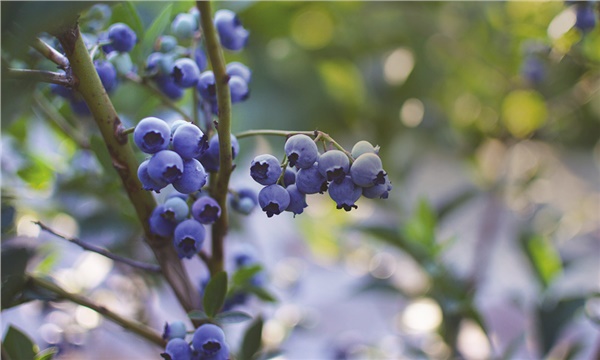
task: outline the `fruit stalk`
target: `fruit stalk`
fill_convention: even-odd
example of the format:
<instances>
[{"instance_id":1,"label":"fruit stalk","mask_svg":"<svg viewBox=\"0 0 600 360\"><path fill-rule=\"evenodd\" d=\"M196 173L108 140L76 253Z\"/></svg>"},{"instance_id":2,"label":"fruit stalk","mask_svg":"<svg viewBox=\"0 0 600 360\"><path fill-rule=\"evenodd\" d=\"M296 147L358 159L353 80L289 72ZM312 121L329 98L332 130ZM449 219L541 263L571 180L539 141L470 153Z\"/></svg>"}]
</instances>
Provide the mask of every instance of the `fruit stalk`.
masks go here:
<instances>
[{"instance_id":1,"label":"fruit stalk","mask_svg":"<svg viewBox=\"0 0 600 360\"><path fill-rule=\"evenodd\" d=\"M227 195L230 176L233 169L232 162L231 125L231 101L229 85L229 77L226 72L226 68L224 58L216 30L213 23L210 1L197 1L196 4L201 16L201 25L209 58L215 77L215 81L219 111L217 128L219 143L219 168L211 195L219 204L222 210L221 215L214 224L212 230L212 254L209 267L212 275L216 274L224 269L224 239L228 229Z\"/></svg>"},{"instance_id":2,"label":"fruit stalk","mask_svg":"<svg viewBox=\"0 0 600 360\"><path fill-rule=\"evenodd\" d=\"M127 194L145 233L145 240L151 248L162 270L163 275L174 291L179 301L186 312L199 308L200 304L200 296L191 284L188 276L170 241L153 235L150 229L148 220L153 210L156 206L156 202L151 193L143 190L140 182L137 177L137 169L138 165L132 149L128 143L127 136L122 134L122 124L103 86L81 36L78 24L73 24L57 35L69 61L73 75L79 79L76 89L80 92L88 106L101 133L115 168L121 179Z\"/></svg>"}]
</instances>

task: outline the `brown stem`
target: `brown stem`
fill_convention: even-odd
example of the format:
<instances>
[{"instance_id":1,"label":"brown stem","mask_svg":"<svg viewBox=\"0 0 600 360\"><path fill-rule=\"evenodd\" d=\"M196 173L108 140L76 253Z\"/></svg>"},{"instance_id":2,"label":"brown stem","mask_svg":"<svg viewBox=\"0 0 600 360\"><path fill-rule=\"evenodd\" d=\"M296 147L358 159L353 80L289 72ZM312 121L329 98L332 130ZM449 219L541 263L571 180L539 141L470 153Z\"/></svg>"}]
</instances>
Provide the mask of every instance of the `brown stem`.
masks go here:
<instances>
[{"instance_id":1,"label":"brown stem","mask_svg":"<svg viewBox=\"0 0 600 360\"><path fill-rule=\"evenodd\" d=\"M20 79L27 80L50 83L60 85L71 88L76 84L73 78L69 77L62 73L41 70L21 69L8 69L7 76L14 79Z\"/></svg>"}]
</instances>

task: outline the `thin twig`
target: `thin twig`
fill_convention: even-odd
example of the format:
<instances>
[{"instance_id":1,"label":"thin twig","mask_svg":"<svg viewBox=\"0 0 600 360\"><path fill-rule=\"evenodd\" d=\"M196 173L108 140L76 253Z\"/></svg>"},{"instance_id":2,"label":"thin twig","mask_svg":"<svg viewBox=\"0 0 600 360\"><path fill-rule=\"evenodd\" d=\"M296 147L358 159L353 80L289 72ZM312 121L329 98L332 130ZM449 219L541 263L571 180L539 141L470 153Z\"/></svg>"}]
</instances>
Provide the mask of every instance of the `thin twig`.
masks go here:
<instances>
[{"instance_id":1,"label":"thin twig","mask_svg":"<svg viewBox=\"0 0 600 360\"><path fill-rule=\"evenodd\" d=\"M61 85L66 87L71 88L75 85L73 78L67 76L63 73L54 72L42 70L22 69L12 69L8 69L7 76L11 78L27 80L50 83Z\"/></svg>"},{"instance_id":2,"label":"thin twig","mask_svg":"<svg viewBox=\"0 0 600 360\"><path fill-rule=\"evenodd\" d=\"M150 264L138 261L117 255L104 248L98 247L82 241L76 238L69 238L65 236L58 233L44 224L39 221L33 221L34 224L38 225L41 229L54 235L77 245L86 250L97 253L113 260L119 262L126 264L132 267L146 271L157 273L161 273L161 268L157 265Z\"/></svg>"},{"instance_id":3,"label":"thin twig","mask_svg":"<svg viewBox=\"0 0 600 360\"><path fill-rule=\"evenodd\" d=\"M49 120L55 124L65 135L75 141L78 146L83 149L90 149L90 145L88 140L84 134L83 134L77 129L70 125L68 121L58 112L42 94L36 91L33 95L34 101L38 108L43 112L45 116L44 118Z\"/></svg>"},{"instance_id":4,"label":"thin twig","mask_svg":"<svg viewBox=\"0 0 600 360\"><path fill-rule=\"evenodd\" d=\"M36 38L31 46L41 54L48 59L58 65L62 69L66 70L69 65L69 60L63 55L51 46L46 43L40 39Z\"/></svg>"},{"instance_id":5,"label":"thin twig","mask_svg":"<svg viewBox=\"0 0 600 360\"><path fill-rule=\"evenodd\" d=\"M81 295L68 292L52 282L32 275L28 275L28 280L36 286L43 288L56 294L61 298L71 301L75 303L91 309L95 311L118 324L124 328L150 341L159 346L163 347L167 344L160 334L144 324L123 317L109 310L105 307L97 304L91 300Z\"/></svg>"}]
</instances>

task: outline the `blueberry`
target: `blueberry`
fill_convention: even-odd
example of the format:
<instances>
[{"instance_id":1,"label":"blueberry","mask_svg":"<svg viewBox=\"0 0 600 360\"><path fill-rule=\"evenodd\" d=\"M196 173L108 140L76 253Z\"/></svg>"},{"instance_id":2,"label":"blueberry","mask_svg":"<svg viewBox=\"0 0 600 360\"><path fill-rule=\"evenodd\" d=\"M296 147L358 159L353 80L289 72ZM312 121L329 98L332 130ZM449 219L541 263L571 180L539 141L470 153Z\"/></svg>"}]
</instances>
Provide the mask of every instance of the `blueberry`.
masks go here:
<instances>
[{"instance_id":1,"label":"blueberry","mask_svg":"<svg viewBox=\"0 0 600 360\"><path fill-rule=\"evenodd\" d=\"M200 190L206 183L207 175L206 171L201 163L196 159L183 160L183 169L182 176L178 179L173 182L173 187L178 191L184 194L190 194Z\"/></svg>"},{"instance_id":2,"label":"blueberry","mask_svg":"<svg viewBox=\"0 0 600 360\"><path fill-rule=\"evenodd\" d=\"M181 13L176 16L171 25L171 31L177 38L182 39L189 39L193 38L195 32L198 28L198 23L195 16L193 14L185 13Z\"/></svg>"},{"instance_id":3,"label":"blueberry","mask_svg":"<svg viewBox=\"0 0 600 360\"><path fill-rule=\"evenodd\" d=\"M225 342L225 335L221 328L213 324L203 324L195 330L192 340L193 349L198 352L201 359L227 359L229 350Z\"/></svg>"},{"instance_id":4,"label":"blueberry","mask_svg":"<svg viewBox=\"0 0 600 360\"><path fill-rule=\"evenodd\" d=\"M203 49L199 46L197 46L194 52L194 59L200 71L204 71L207 68L208 64L207 57Z\"/></svg>"},{"instance_id":5,"label":"blueberry","mask_svg":"<svg viewBox=\"0 0 600 360\"><path fill-rule=\"evenodd\" d=\"M172 71L171 75L177 85L183 88L188 88L193 87L197 85L200 77L200 71L196 63L192 60L188 58L180 58L174 62Z\"/></svg>"},{"instance_id":6,"label":"blueberry","mask_svg":"<svg viewBox=\"0 0 600 360\"><path fill-rule=\"evenodd\" d=\"M180 119L178 119L171 124L171 141L172 139L174 134L177 129L181 126L185 124L190 124L188 121Z\"/></svg>"},{"instance_id":7,"label":"blueberry","mask_svg":"<svg viewBox=\"0 0 600 360\"><path fill-rule=\"evenodd\" d=\"M108 54L116 50L110 42L109 36L107 31L99 33L97 40L99 44L102 43L106 44L101 46L102 49L105 54Z\"/></svg>"},{"instance_id":8,"label":"blueberry","mask_svg":"<svg viewBox=\"0 0 600 360\"><path fill-rule=\"evenodd\" d=\"M578 3L576 9L576 18L575 27L585 33L588 32L594 28L596 24L596 19L592 5L589 3Z\"/></svg>"},{"instance_id":9,"label":"blueberry","mask_svg":"<svg viewBox=\"0 0 600 360\"><path fill-rule=\"evenodd\" d=\"M206 71L201 73L197 85L197 89L199 93L203 99L210 102L212 101L216 101L217 97L214 72L210 71Z\"/></svg>"},{"instance_id":10,"label":"blueberry","mask_svg":"<svg viewBox=\"0 0 600 360\"><path fill-rule=\"evenodd\" d=\"M79 96L75 96L74 94L74 97L69 99L69 103L73 112L78 115L81 116L90 116L91 112L85 101Z\"/></svg>"},{"instance_id":11,"label":"blueberry","mask_svg":"<svg viewBox=\"0 0 600 360\"><path fill-rule=\"evenodd\" d=\"M333 182L329 185L329 189L328 189L330 197L337 203L337 209L344 209L345 211L349 211L353 208L357 208L357 204L356 206L355 203L360 197L362 193L362 187L355 185L350 176L346 176L339 182Z\"/></svg>"},{"instance_id":12,"label":"blueberry","mask_svg":"<svg viewBox=\"0 0 600 360\"><path fill-rule=\"evenodd\" d=\"M177 223L181 222L186 219L189 213L189 208L185 200L179 197L171 197L165 201L163 205L167 211L172 211L174 219Z\"/></svg>"},{"instance_id":13,"label":"blueberry","mask_svg":"<svg viewBox=\"0 0 600 360\"><path fill-rule=\"evenodd\" d=\"M296 185L292 184L287 187L286 189L289 194L290 200L289 204L285 210L294 213L294 215L301 214L306 207L308 206L306 202L306 195L297 189Z\"/></svg>"},{"instance_id":14,"label":"blueberry","mask_svg":"<svg viewBox=\"0 0 600 360\"><path fill-rule=\"evenodd\" d=\"M211 224L215 222L221 215L221 208L216 200L209 196L205 196L197 199L192 206L192 214L193 218L203 224Z\"/></svg>"},{"instance_id":15,"label":"blueberry","mask_svg":"<svg viewBox=\"0 0 600 360\"><path fill-rule=\"evenodd\" d=\"M167 75L158 76L155 80L158 87L161 92L171 99L176 100L180 99L183 96L184 90L176 84L171 76Z\"/></svg>"},{"instance_id":16,"label":"blueberry","mask_svg":"<svg viewBox=\"0 0 600 360\"><path fill-rule=\"evenodd\" d=\"M136 43L137 37L134 31L127 25L123 23L115 23L109 27L108 32L108 37L114 50L121 52L128 52L132 50Z\"/></svg>"},{"instance_id":17,"label":"blueberry","mask_svg":"<svg viewBox=\"0 0 600 360\"><path fill-rule=\"evenodd\" d=\"M339 150L331 150L326 152L319 157L318 166L319 171L328 181L341 182L348 173L350 166L349 160L345 153Z\"/></svg>"},{"instance_id":18,"label":"blueberry","mask_svg":"<svg viewBox=\"0 0 600 360\"><path fill-rule=\"evenodd\" d=\"M215 13L214 22L222 45L226 50L239 51L247 44L249 33L246 29L244 29L238 16L233 12L229 10L220 10Z\"/></svg>"},{"instance_id":19,"label":"blueberry","mask_svg":"<svg viewBox=\"0 0 600 360\"><path fill-rule=\"evenodd\" d=\"M248 293L246 292L239 291L232 294L233 295L228 295L223 305L223 311L229 311L235 307L239 305L243 305L248 299Z\"/></svg>"},{"instance_id":20,"label":"blueberry","mask_svg":"<svg viewBox=\"0 0 600 360\"><path fill-rule=\"evenodd\" d=\"M188 219L178 224L175 228L173 242L178 254L180 258L191 258L201 249L205 236L205 230L202 224L193 219Z\"/></svg>"},{"instance_id":21,"label":"blueberry","mask_svg":"<svg viewBox=\"0 0 600 360\"><path fill-rule=\"evenodd\" d=\"M187 159L195 158L201 155L208 147L208 138L198 127L190 123L179 125L174 133L172 139L172 144L173 150L179 154L182 158Z\"/></svg>"},{"instance_id":22,"label":"blueberry","mask_svg":"<svg viewBox=\"0 0 600 360\"><path fill-rule=\"evenodd\" d=\"M165 181L169 183L172 183L182 177L184 170L184 164L182 159L176 152L169 150L161 150L152 156L148 164L148 173L155 181ZM183 192L179 188L178 191Z\"/></svg>"},{"instance_id":23,"label":"blueberry","mask_svg":"<svg viewBox=\"0 0 600 360\"><path fill-rule=\"evenodd\" d=\"M327 189L327 179L319 172L317 162L312 167L304 169L299 170L296 175L296 185L298 190L305 194L324 193Z\"/></svg>"},{"instance_id":24,"label":"blueberry","mask_svg":"<svg viewBox=\"0 0 600 360\"><path fill-rule=\"evenodd\" d=\"M283 178L284 187L288 188L287 187L292 184L295 184L296 180L296 172L290 168L288 166L285 170Z\"/></svg>"},{"instance_id":25,"label":"blueberry","mask_svg":"<svg viewBox=\"0 0 600 360\"><path fill-rule=\"evenodd\" d=\"M149 223L151 232L160 236L167 237L171 237L176 226L177 226L177 222L175 220L175 214L171 211L166 209L164 205L158 205L153 211L149 219Z\"/></svg>"},{"instance_id":26,"label":"blueberry","mask_svg":"<svg viewBox=\"0 0 600 360\"><path fill-rule=\"evenodd\" d=\"M521 73L524 78L529 82L533 84L538 84L542 82L545 76L545 71L544 64L537 58L532 56L527 58L526 58L521 68Z\"/></svg>"},{"instance_id":27,"label":"blueberry","mask_svg":"<svg viewBox=\"0 0 600 360\"><path fill-rule=\"evenodd\" d=\"M276 183L280 176L282 172L279 162L275 156L269 154L257 155L252 161L250 168L250 174L253 179L257 182L263 185L271 185Z\"/></svg>"},{"instance_id":28,"label":"blueberry","mask_svg":"<svg viewBox=\"0 0 600 360\"><path fill-rule=\"evenodd\" d=\"M166 122L156 117L146 117L137 124L134 131L134 142L144 153L152 154L168 148L170 139L170 129Z\"/></svg>"},{"instance_id":29,"label":"blueberry","mask_svg":"<svg viewBox=\"0 0 600 360\"><path fill-rule=\"evenodd\" d=\"M157 40L155 46L156 49L162 53L168 53L174 50L178 44L177 40L174 36L166 35L161 35Z\"/></svg>"},{"instance_id":30,"label":"blueberry","mask_svg":"<svg viewBox=\"0 0 600 360\"><path fill-rule=\"evenodd\" d=\"M313 139L306 135L298 134L288 138L284 146L284 150L287 156L290 166L295 166L299 168L309 168L316 162L319 156L318 149Z\"/></svg>"},{"instance_id":31,"label":"blueberry","mask_svg":"<svg viewBox=\"0 0 600 360\"><path fill-rule=\"evenodd\" d=\"M174 338L169 341L166 346L165 352L160 355L166 360L192 360L192 352L191 348L188 343L184 340L179 338Z\"/></svg>"},{"instance_id":32,"label":"blueberry","mask_svg":"<svg viewBox=\"0 0 600 360\"><path fill-rule=\"evenodd\" d=\"M73 90L64 86L56 84L50 84L50 89L52 93L59 96L64 98L69 99L73 98Z\"/></svg>"},{"instance_id":33,"label":"blueberry","mask_svg":"<svg viewBox=\"0 0 600 360\"><path fill-rule=\"evenodd\" d=\"M117 84L117 72L115 68L111 62L104 60L94 60L94 65L102 84L108 94L116 88Z\"/></svg>"},{"instance_id":34,"label":"blueberry","mask_svg":"<svg viewBox=\"0 0 600 360\"><path fill-rule=\"evenodd\" d=\"M388 193L392 190L392 186L387 175L385 177L385 183L362 189L362 195L367 198L374 199L378 198L383 199L387 199L389 194Z\"/></svg>"},{"instance_id":35,"label":"blueberry","mask_svg":"<svg viewBox=\"0 0 600 360\"><path fill-rule=\"evenodd\" d=\"M146 59L146 71L153 75L157 74L164 75L169 75L173 67L173 56L169 54L165 54L158 52L154 52L149 55Z\"/></svg>"},{"instance_id":36,"label":"blueberry","mask_svg":"<svg viewBox=\"0 0 600 360\"><path fill-rule=\"evenodd\" d=\"M229 80L229 84L231 100L232 103L237 103L242 102L248 99L249 95L249 90L247 82L242 78L238 76L231 76Z\"/></svg>"},{"instance_id":37,"label":"blueberry","mask_svg":"<svg viewBox=\"0 0 600 360\"><path fill-rule=\"evenodd\" d=\"M272 217L274 215L278 215L288 207L290 202L290 196L286 189L279 185L274 184L265 187L259 192L258 199L259 203L263 211L265 211L268 217Z\"/></svg>"},{"instance_id":38,"label":"blueberry","mask_svg":"<svg viewBox=\"0 0 600 360\"><path fill-rule=\"evenodd\" d=\"M250 83L251 79L252 72L251 71L247 66L242 63L238 62L231 62L226 65L226 73L231 76L238 76L242 78L248 84Z\"/></svg>"},{"instance_id":39,"label":"blueberry","mask_svg":"<svg viewBox=\"0 0 600 360\"><path fill-rule=\"evenodd\" d=\"M356 185L363 187L368 187L385 183L385 178L386 173L383 169L381 160L378 155L371 153L365 153L356 158L350 169L350 174L353 181Z\"/></svg>"},{"instance_id":40,"label":"blueberry","mask_svg":"<svg viewBox=\"0 0 600 360\"><path fill-rule=\"evenodd\" d=\"M149 176L147 166L150 160L146 160L142 162L138 168L137 174L139 179L142 184L143 189L149 191L154 191L158 193L162 189L168 185L168 183L163 181L157 181Z\"/></svg>"},{"instance_id":41,"label":"blueberry","mask_svg":"<svg viewBox=\"0 0 600 360\"><path fill-rule=\"evenodd\" d=\"M234 210L246 215L252 212L258 203L257 196L256 192L252 189L248 188L244 188L236 191L237 192L229 197L229 202L231 206Z\"/></svg>"},{"instance_id":42,"label":"blueberry","mask_svg":"<svg viewBox=\"0 0 600 360\"><path fill-rule=\"evenodd\" d=\"M177 338L184 339L187 333L185 324L181 321L175 321L171 323L165 323L163 334L163 339L169 339L169 340Z\"/></svg>"},{"instance_id":43,"label":"blueberry","mask_svg":"<svg viewBox=\"0 0 600 360\"><path fill-rule=\"evenodd\" d=\"M351 156L355 159L359 157L361 155L365 153L371 153L378 154L379 152L380 147L378 146L373 146L370 142L363 140L361 140L354 145L351 152Z\"/></svg>"},{"instance_id":44,"label":"blueberry","mask_svg":"<svg viewBox=\"0 0 600 360\"><path fill-rule=\"evenodd\" d=\"M220 155L218 134L214 134L209 141L209 145L206 151L198 158L203 165L204 165L206 170L210 172L214 172L218 171L219 167ZM239 144L237 138L231 133L230 139L232 146L232 159L236 158L239 151Z\"/></svg>"},{"instance_id":45,"label":"blueberry","mask_svg":"<svg viewBox=\"0 0 600 360\"><path fill-rule=\"evenodd\" d=\"M116 70L117 74L123 76L127 75L133 71L134 67L133 63L129 54L130 53L121 53L114 51L107 55L107 59L112 63Z\"/></svg>"}]
</instances>

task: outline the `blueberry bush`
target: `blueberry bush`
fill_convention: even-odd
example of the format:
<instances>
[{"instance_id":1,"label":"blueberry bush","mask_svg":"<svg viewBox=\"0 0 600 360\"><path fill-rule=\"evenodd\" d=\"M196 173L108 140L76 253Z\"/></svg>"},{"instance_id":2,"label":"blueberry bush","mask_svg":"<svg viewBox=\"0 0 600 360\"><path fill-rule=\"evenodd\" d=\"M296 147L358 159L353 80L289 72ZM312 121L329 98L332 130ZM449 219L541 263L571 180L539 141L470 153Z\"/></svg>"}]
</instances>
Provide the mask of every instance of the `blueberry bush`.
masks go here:
<instances>
[{"instance_id":1,"label":"blueberry bush","mask_svg":"<svg viewBox=\"0 0 600 360\"><path fill-rule=\"evenodd\" d=\"M600 322L599 210L600 194L597 171L600 154L600 5L595 1L479 3L431 2L178 2L2 2L2 359L265 359L528 358L585 359L599 357L597 329Z\"/></svg>"}]
</instances>

